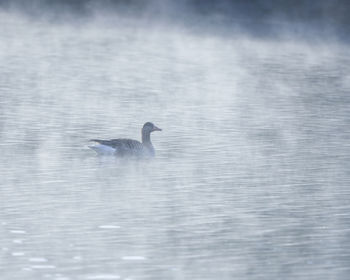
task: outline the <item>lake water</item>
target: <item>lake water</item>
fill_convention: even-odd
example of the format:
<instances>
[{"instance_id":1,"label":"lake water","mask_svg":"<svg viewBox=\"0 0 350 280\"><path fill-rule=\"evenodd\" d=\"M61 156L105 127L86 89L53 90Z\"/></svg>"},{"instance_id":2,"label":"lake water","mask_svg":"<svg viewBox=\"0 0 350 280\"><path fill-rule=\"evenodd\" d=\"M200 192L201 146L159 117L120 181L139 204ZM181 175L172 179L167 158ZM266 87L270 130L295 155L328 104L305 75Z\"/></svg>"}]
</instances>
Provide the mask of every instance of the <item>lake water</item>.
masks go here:
<instances>
[{"instance_id":1,"label":"lake water","mask_svg":"<svg viewBox=\"0 0 350 280\"><path fill-rule=\"evenodd\" d=\"M350 52L348 46L324 41L307 43L289 38L282 40L259 40L236 34L217 35L207 32L195 32L168 26L146 26L134 22L97 20L84 23L50 23L2 13L0 17L0 243L0 279L52 279L59 280L94 279L348 279L350 271L350 166L349 162L350 80ZM151 120L164 131L151 134L157 155L155 159L139 161L96 156L88 147L88 139L126 137L140 140L142 124Z\"/></svg>"}]
</instances>

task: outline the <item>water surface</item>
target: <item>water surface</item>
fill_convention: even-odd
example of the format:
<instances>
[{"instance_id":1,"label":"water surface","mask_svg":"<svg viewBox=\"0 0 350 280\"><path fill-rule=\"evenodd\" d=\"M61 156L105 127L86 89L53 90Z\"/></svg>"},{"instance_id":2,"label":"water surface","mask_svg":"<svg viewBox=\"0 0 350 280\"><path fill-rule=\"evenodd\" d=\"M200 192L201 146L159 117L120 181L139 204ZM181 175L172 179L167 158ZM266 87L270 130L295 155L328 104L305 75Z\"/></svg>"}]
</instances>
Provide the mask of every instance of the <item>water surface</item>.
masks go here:
<instances>
[{"instance_id":1,"label":"water surface","mask_svg":"<svg viewBox=\"0 0 350 280\"><path fill-rule=\"evenodd\" d=\"M344 46L319 42L313 44L290 40L280 41L263 41L236 35L222 37L207 33L197 34L169 27L150 27L124 22L120 23L50 24L46 22L25 20L1 13L0 24L0 172L1 176L0 193L0 279L324 279L347 279L350 271L349 115L350 63L348 49ZM156 159L139 161L97 157L87 147L89 138L140 137L140 129L145 121L152 121L164 130L151 136L157 153Z\"/></svg>"}]
</instances>

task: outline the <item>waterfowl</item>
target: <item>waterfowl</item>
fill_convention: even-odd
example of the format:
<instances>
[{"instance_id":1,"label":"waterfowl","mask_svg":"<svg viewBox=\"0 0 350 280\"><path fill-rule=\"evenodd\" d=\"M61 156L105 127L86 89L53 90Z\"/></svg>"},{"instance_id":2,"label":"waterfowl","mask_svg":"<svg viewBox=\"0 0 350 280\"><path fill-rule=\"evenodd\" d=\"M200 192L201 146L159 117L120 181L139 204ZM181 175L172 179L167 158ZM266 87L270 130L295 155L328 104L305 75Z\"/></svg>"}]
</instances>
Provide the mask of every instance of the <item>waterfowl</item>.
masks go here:
<instances>
[{"instance_id":1,"label":"waterfowl","mask_svg":"<svg viewBox=\"0 0 350 280\"><path fill-rule=\"evenodd\" d=\"M146 122L143 126L141 131L142 137L142 143L136 140L130 139L125 139L123 138L108 140L93 139L89 140L96 143L96 144L88 147L90 148L100 155L106 155L106 154L118 156L138 156L136 157L148 156L152 157L155 155L155 151L151 141L150 134L155 131L160 131L162 130L150 122Z\"/></svg>"}]
</instances>

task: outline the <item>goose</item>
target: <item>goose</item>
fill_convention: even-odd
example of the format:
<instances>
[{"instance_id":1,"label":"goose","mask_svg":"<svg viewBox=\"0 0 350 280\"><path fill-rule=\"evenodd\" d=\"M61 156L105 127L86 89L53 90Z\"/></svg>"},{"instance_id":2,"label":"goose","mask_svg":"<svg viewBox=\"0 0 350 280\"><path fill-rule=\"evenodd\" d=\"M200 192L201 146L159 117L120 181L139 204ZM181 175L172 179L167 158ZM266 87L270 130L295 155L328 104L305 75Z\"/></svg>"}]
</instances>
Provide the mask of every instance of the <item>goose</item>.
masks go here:
<instances>
[{"instance_id":1,"label":"goose","mask_svg":"<svg viewBox=\"0 0 350 280\"><path fill-rule=\"evenodd\" d=\"M127 156L134 156L141 157L145 156L147 157L151 157L155 156L155 151L150 138L150 134L155 131L159 131L163 130L156 126L151 122L146 122L143 126L141 133L142 135L142 143L136 140L130 139L126 139L122 138L109 140L91 139L90 141L95 142L95 145L88 146L93 150L99 155L113 155L122 157Z\"/></svg>"}]
</instances>

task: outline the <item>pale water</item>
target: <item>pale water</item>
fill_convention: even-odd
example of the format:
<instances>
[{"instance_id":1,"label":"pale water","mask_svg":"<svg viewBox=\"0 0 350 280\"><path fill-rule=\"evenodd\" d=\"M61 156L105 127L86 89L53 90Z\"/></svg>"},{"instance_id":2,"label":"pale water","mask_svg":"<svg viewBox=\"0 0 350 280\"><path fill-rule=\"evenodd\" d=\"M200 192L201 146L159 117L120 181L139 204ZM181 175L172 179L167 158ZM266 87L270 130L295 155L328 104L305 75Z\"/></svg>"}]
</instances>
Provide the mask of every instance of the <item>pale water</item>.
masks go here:
<instances>
[{"instance_id":1,"label":"pale water","mask_svg":"<svg viewBox=\"0 0 350 280\"><path fill-rule=\"evenodd\" d=\"M39 20L28 20L2 12L0 19L0 176L0 279L53 279L58 280L95 279L349 279L350 265L349 110L350 62L348 46L320 42L308 43L292 40L258 40L235 34L221 36L206 32L192 32L168 26L150 26L124 21L49 24ZM88 139L128 137L139 140L142 124L151 120L164 131L151 134L157 157L152 160L120 160L110 157L100 158L87 148Z\"/></svg>"}]
</instances>

